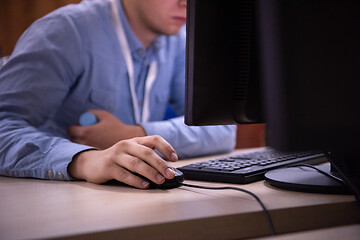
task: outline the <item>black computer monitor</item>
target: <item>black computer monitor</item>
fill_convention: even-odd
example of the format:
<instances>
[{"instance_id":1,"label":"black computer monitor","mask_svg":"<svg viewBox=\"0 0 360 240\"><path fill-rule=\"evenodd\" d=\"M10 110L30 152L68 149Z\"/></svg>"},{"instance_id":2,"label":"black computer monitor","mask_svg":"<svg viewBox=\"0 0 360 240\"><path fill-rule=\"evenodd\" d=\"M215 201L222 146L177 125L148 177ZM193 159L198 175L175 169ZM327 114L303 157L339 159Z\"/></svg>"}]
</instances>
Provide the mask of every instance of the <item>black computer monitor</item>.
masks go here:
<instances>
[{"instance_id":1,"label":"black computer monitor","mask_svg":"<svg viewBox=\"0 0 360 240\"><path fill-rule=\"evenodd\" d=\"M360 1L356 0L248 0L226 1L204 0L188 0L187 38L186 99L185 122L189 125L240 124L266 122L267 145L284 151L321 150L330 154L332 165L359 199L360 195L360 32Z\"/></svg>"},{"instance_id":2,"label":"black computer monitor","mask_svg":"<svg viewBox=\"0 0 360 240\"><path fill-rule=\"evenodd\" d=\"M241 1L213 1L189 0L187 7L187 54L186 77L186 101L185 122L190 125L204 125L264 122L262 114L259 91L259 78L257 50L257 33L254 28L255 20L252 11L253 1L249 0Z\"/></svg>"}]
</instances>

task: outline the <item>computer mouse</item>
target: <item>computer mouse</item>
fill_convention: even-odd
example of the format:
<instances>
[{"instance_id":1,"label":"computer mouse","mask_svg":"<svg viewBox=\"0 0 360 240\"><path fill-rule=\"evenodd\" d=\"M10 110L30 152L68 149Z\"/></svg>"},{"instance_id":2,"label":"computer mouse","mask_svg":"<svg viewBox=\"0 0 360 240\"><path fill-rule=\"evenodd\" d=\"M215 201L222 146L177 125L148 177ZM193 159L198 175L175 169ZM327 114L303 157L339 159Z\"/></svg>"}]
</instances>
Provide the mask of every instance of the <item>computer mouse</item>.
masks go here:
<instances>
[{"instance_id":1,"label":"computer mouse","mask_svg":"<svg viewBox=\"0 0 360 240\"><path fill-rule=\"evenodd\" d=\"M184 174L179 170L175 168L172 168L175 170L175 174L174 178L170 179L165 179L165 182L161 184L156 184L150 181L150 187L148 188L166 189L176 188L180 186L181 186L181 184L184 180Z\"/></svg>"},{"instance_id":2,"label":"computer mouse","mask_svg":"<svg viewBox=\"0 0 360 240\"><path fill-rule=\"evenodd\" d=\"M179 187L184 180L184 174L179 170L175 168L173 168L175 172L175 174L174 178L170 179L165 179L165 182L161 184L157 184L142 176L136 173L132 173L142 178L150 183L149 189L170 189Z\"/></svg>"}]
</instances>

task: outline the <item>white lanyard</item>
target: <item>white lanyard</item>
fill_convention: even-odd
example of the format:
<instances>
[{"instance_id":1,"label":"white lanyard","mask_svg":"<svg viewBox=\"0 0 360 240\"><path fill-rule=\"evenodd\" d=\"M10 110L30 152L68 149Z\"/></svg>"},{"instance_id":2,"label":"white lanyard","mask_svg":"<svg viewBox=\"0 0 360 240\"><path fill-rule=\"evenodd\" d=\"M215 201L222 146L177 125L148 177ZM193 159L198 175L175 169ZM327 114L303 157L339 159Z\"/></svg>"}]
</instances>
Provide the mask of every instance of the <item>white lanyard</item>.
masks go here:
<instances>
[{"instance_id":1,"label":"white lanyard","mask_svg":"<svg viewBox=\"0 0 360 240\"><path fill-rule=\"evenodd\" d=\"M154 60L150 65L147 76L145 82L145 88L143 108L141 119L140 118L140 113L138 101L136 94L135 88L134 77L134 68L131 53L126 37L120 17L118 12L117 0L110 0L113 20L116 32L122 52L127 66L129 81L130 90L132 99L135 121L137 125L141 122L148 122L150 114L149 109L149 97L150 91L154 82L156 78L157 72L157 64Z\"/></svg>"}]
</instances>

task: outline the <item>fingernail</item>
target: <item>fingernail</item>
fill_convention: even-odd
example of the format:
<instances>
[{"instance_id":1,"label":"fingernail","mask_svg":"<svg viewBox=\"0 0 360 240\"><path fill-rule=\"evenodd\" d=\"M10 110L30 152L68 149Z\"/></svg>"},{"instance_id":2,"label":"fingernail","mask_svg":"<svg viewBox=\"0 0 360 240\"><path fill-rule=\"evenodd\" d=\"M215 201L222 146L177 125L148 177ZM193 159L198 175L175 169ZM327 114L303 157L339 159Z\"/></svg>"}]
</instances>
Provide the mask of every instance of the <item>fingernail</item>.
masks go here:
<instances>
[{"instance_id":1,"label":"fingernail","mask_svg":"<svg viewBox=\"0 0 360 240\"><path fill-rule=\"evenodd\" d=\"M149 183L150 182L144 181L142 181L142 186L144 187L148 187Z\"/></svg>"},{"instance_id":2,"label":"fingernail","mask_svg":"<svg viewBox=\"0 0 360 240\"><path fill-rule=\"evenodd\" d=\"M175 175L175 171L171 168L167 168L165 172L166 176L170 178L174 177Z\"/></svg>"},{"instance_id":3,"label":"fingernail","mask_svg":"<svg viewBox=\"0 0 360 240\"><path fill-rule=\"evenodd\" d=\"M174 161L178 160L178 158L177 154L173 152L171 155L170 160Z\"/></svg>"},{"instance_id":4,"label":"fingernail","mask_svg":"<svg viewBox=\"0 0 360 240\"><path fill-rule=\"evenodd\" d=\"M157 174L156 177L156 179L160 182L164 181L164 177L160 174Z\"/></svg>"}]
</instances>

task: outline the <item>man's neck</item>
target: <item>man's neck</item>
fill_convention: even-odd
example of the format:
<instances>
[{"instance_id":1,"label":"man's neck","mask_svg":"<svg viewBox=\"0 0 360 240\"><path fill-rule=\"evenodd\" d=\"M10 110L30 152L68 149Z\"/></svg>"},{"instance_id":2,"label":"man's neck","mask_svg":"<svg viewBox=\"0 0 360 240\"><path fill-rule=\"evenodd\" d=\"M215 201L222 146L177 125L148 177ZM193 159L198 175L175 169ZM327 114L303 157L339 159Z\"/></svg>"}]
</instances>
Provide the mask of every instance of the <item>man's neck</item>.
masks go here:
<instances>
[{"instance_id":1,"label":"man's neck","mask_svg":"<svg viewBox=\"0 0 360 240\"><path fill-rule=\"evenodd\" d=\"M137 17L136 12L134 12L130 5L127 1L123 0L122 2L124 11L127 18L130 26L132 30L143 45L146 50L151 44L159 35L152 31Z\"/></svg>"}]
</instances>

